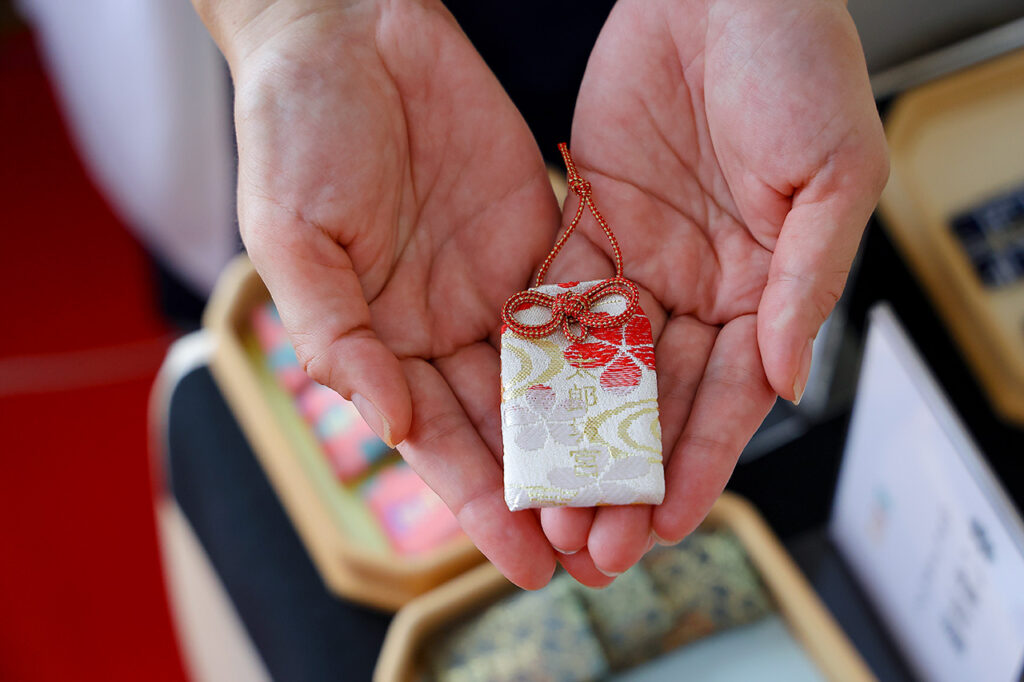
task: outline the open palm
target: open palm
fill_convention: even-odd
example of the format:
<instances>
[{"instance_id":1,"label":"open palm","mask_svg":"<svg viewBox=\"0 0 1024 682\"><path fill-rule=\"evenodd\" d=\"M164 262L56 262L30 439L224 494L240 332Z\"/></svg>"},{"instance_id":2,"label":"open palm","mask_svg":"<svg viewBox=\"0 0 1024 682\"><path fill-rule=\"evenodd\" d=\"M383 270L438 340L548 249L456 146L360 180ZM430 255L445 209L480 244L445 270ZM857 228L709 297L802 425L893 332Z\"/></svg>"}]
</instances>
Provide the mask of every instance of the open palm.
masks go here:
<instances>
[{"instance_id":1,"label":"open palm","mask_svg":"<svg viewBox=\"0 0 1024 682\"><path fill-rule=\"evenodd\" d=\"M532 270L552 243L560 214L533 138L508 97L440 3L394 2L313 8L284 23L250 50L227 50L236 86L236 121L239 145L239 211L243 240L276 303L310 376L351 398L371 426L386 440L395 443L412 466L447 503L482 551L515 582L532 588L546 583L555 565L554 554L533 512L511 514L503 502L498 399L499 357L494 346L502 303L510 293L527 287Z\"/></svg>"},{"instance_id":2,"label":"open palm","mask_svg":"<svg viewBox=\"0 0 1024 682\"><path fill-rule=\"evenodd\" d=\"M811 341L840 294L864 226L887 176L886 151L857 36L844 6L836 0L711 0L620 0L608 20L592 54L577 103L571 145L582 174L593 183L594 196L621 242L626 274L646 292L641 302L654 327L666 469L666 496L663 505L590 509L544 509L542 525L553 545L566 553L561 562L581 580L594 585L609 582L605 574L624 571L648 548L652 536L675 542L699 524L724 486L741 451L777 397L799 400L809 367ZM605 277L613 271L602 233L591 222L552 267L551 281ZM566 220L576 205L568 201Z\"/></svg>"}]
</instances>

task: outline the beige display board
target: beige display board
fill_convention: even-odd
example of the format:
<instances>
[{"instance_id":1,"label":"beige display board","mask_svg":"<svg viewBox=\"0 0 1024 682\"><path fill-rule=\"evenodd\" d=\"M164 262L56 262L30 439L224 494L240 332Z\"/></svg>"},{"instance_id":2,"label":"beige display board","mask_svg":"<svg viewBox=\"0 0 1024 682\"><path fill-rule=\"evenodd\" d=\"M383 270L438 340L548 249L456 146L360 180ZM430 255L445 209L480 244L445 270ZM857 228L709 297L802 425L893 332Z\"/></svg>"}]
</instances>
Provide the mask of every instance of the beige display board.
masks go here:
<instances>
[{"instance_id":1,"label":"beige display board","mask_svg":"<svg viewBox=\"0 0 1024 682\"><path fill-rule=\"evenodd\" d=\"M706 529L728 529L738 538L763 581L788 627L826 678L838 682L865 682L876 679L778 540L754 508L746 500L726 492L717 500L702 527ZM374 675L374 682L414 682L422 677L422 654L434 634L516 590L491 564L485 564L415 599L401 609L390 625Z\"/></svg>"},{"instance_id":2,"label":"beige display board","mask_svg":"<svg viewBox=\"0 0 1024 682\"><path fill-rule=\"evenodd\" d=\"M1024 280L990 288L982 282L952 228L952 218L1010 190L1024 186L1024 52L1017 52L910 91L895 102L885 124L891 152L892 172L879 206L884 225L928 293L996 409L1005 419L1024 424Z\"/></svg>"},{"instance_id":3,"label":"beige display board","mask_svg":"<svg viewBox=\"0 0 1024 682\"><path fill-rule=\"evenodd\" d=\"M370 548L339 526L329 500L325 499L323 482L317 482L301 464L296 445L275 409L260 381L251 356L247 353L243 339L248 330L251 310L269 301L269 294L247 257L240 256L224 271L204 315L203 324L214 336L214 348L210 363L212 373L326 585L333 592L347 599L385 610L395 610L410 600L482 561L483 557L467 537L462 536L427 555L411 557L399 555L384 547Z\"/></svg>"}]
</instances>

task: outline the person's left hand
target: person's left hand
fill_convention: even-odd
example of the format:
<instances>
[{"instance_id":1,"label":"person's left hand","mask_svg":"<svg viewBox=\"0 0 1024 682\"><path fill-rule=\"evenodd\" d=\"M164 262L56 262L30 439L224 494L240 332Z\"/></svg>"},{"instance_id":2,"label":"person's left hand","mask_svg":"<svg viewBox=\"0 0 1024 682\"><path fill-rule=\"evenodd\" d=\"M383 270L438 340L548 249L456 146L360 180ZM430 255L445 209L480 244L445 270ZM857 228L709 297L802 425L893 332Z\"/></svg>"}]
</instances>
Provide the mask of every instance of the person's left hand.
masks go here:
<instances>
[{"instance_id":1,"label":"person's left hand","mask_svg":"<svg viewBox=\"0 0 1024 682\"><path fill-rule=\"evenodd\" d=\"M614 9L592 53L577 102L571 148L582 175L592 183L595 199L621 242L627 276L641 286L643 308L651 319L656 347L667 491L663 505L588 509L543 509L541 523L563 564L580 582L600 586L636 562L654 539L676 542L698 526L725 485L740 453L777 397L798 401L808 377L812 340L840 295L865 224L888 177L886 148L855 29L843 4L837 0L622 0ZM549 281L592 279L612 272L608 246L592 220L588 220L553 267ZM577 199L569 197L564 222L572 216Z\"/></svg>"}]
</instances>

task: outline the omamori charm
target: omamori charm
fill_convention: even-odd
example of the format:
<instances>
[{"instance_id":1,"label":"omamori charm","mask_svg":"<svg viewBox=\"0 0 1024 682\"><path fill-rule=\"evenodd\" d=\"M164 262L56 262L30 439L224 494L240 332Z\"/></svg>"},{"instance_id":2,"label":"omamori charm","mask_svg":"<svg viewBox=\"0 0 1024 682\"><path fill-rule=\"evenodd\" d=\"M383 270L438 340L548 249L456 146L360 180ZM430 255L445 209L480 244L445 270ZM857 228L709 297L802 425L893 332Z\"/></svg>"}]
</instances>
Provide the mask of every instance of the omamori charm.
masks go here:
<instances>
[{"instance_id":1,"label":"omamori charm","mask_svg":"<svg viewBox=\"0 0 1024 682\"><path fill-rule=\"evenodd\" d=\"M559 146L567 166L569 188L581 198L573 219L540 268L535 288L512 295L503 308L501 359L502 402L501 407L504 454L505 498L510 510L557 506L589 507L598 505L659 504L665 495L653 341L650 323L640 308L638 288L623 273L621 253L613 233L593 202L591 184L579 176L565 144ZM548 267L580 221L584 208L588 208L611 242L617 275L606 280L543 285Z\"/></svg>"}]
</instances>

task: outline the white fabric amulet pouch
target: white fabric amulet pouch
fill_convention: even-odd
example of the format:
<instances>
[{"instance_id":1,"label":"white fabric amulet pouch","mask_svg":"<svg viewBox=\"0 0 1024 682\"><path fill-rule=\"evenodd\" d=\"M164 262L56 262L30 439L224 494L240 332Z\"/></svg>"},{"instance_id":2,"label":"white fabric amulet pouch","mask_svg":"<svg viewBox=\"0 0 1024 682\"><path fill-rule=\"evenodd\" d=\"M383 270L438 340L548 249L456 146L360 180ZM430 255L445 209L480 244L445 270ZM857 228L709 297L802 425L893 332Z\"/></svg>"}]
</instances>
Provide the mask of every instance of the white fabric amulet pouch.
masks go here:
<instances>
[{"instance_id":1,"label":"white fabric amulet pouch","mask_svg":"<svg viewBox=\"0 0 1024 682\"><path fill-rule=\"evenodd\" d=\"M536 287L515 294L504 304L501 340L501 410L504 456L504 485L506 505L513 511L537 507L660 504L665 494L657 384L651 326L639 305L637 285L622 276L622 258L616 238L594 204L590 184L579 176L565 144L558 145L568 168L569 187L581 198L575 216L539 270ZM543 279L551 262L578 224L586 206L612 243L617 276L604 280L543 285Z\"/></svg>"}]
</instances>

